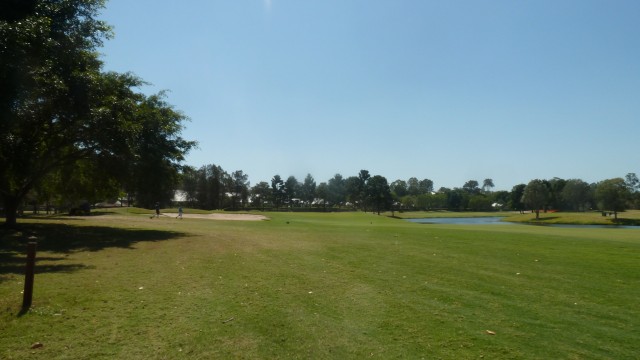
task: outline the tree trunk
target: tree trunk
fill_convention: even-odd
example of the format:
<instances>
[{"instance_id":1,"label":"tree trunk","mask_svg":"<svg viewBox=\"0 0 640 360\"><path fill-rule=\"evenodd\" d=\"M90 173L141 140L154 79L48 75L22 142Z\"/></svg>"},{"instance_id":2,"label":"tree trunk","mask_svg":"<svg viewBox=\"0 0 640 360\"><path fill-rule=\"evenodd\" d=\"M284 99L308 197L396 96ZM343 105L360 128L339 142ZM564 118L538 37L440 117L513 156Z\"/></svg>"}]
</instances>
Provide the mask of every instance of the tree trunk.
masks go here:
<instances>
[{"instance_id":1,"label":"tree trunk","mask_svg":"<svg viewBox=\"0 0 640 360\"><path fill-rule=\"evenodd\" d=\"M4 209L6 218L5 222L4 227L9 228L17 228L17 215L18 205L20 201L16 196L6 195L3 197L4 201Z\"/></svg>"},{"instance_id":2,"label":"tree trunk","mask_svg":"<svg viewBox=\"0 0 640 360\"><path fill-rule=\"evenodd\" d=\"M539 214L540 210L538 209L535 210L536 216L537 221L539 218Z\"/></svg>"}]
</instances>

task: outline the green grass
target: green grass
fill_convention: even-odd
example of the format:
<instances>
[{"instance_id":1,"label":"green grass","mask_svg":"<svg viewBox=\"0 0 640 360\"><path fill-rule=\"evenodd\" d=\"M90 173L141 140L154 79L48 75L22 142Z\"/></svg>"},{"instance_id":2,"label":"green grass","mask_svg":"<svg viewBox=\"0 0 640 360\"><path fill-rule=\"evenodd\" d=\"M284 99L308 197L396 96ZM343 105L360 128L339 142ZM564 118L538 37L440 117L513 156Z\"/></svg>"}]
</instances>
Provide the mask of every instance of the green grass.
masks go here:
<instances>
[{"instance_id":1,"label":"green grass","mask_svg":"<svg viewBox=\"0 0 640 360\"><path fill-rule=\"evenodd\" d=\"M536 219L535 214L530 212L522 214L513 211L507 212L465 212L435 211L395 212L393 216L404 219L419 218L440 218L444 217L448 218L473 217L503 217L503 221L519 223L546 224L566 224L589 225L621 225L640 226L640 210L630 210L618 213L617 221L611 216L602 216L602 213L598 211L580 212L552 212L546 213L541 211L538 219ZM387 216L392 216L391 211L383 214Z\"/></svg>"},{"instance_id":2,"label":"green grass","mask_svg":"<svg viewBox=\"0 0 640 360\"><path fill-rule=\"evenodd\" d=\"M636 359L640 310L636 304L640 294L640 231L632 229L573 229L512 225L482 226L422 225L370 214L268 213L270 221L250 222L159 219L123 214L76 218L24 219L22 233L3 232L0 248L0 359L106 359L307 358L546 359ZM24 238L35 232L39 237L37 270L32 311L19 315L22 299ZM40 349L29 349L35 341L45 345Z\"/></svg>"},{"instance_id":3,"label":"green grass","mask_svg":"<svg viewBox=\"0 0 640 360\"><path fill-rule=\"evenodd\" d=\"M630 210L623 212L619 212L616 220L611 216L602 216L602 213L593 211L587 212L562 212L548 213L540 212L539 219L536 219L535 214L531 213L519 214L513 213L509 216L504 218L504 221L527 223L548 224L569 224L592 225L621 225L640 226L640 210Z\"/></svg>"},{"instance_id":4,"label":"green grass","mask_svg":"<svg viewBox=\"0 0 640 360\"><path fill-rule=\"evenodd\" d=\"M512 213L504 212L464 212L450 211L440 210L438 211L405 211L401 212L397 211L393 213L391 212L385 212L384 215L387 216L394 216L398 218L408 219L419 218L453 218L476 217L485 217L508 216Z\"/></svg>"}]
</instances>

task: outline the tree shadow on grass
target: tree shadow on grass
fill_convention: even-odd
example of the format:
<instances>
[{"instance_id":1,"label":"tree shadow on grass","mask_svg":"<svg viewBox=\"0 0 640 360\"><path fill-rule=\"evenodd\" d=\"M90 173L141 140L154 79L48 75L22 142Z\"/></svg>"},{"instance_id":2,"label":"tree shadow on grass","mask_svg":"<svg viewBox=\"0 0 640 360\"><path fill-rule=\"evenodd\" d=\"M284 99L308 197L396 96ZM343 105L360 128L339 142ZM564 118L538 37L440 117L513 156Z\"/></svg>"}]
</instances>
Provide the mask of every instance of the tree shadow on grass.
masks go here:
<instances>
[{"instance_id":1,"label":"tree shadow on grass","mask_svg":"<svg viewBox=\"0 0 640 360\"><path fill-rule=\"evenodd\" d=\"M534 217L534 220L539 221L549 221L560 218L558 217L560 216L547 216L541 215L539 219L535 219Z\"/></svg>"},{"instance_id":2,"label":"tree shadow on grass","mask_svg":"<svg viewBox=\"0 0 640 360\"><path fill-rule=\"evenodd\" d=\"M616 219L618 220L611 220L614 225L633 226L640 226L640 219L620 218Z\"/></svg>"},{"instance_id":3,"label":"tree shadow on grass","mask_svg":"<svg viewBox=\"0 0 640 360\"><path fill-rule=\"evenodd\" d=\"M142 229L129 229L95 226L79 226L57 223L32 223L21 225L21 230L0 229L0 283L7 279L9 274L24 274L25 270L27 243L30 236L37 237L36 273L64 273L89 268L83 264L55 264L55 262L65 260L69 254L88 251L93 252L109 248L120 248L131 249L136 243L164 241L186 236L185 233L169 231Z\"/></svg>"},{"instance_id":4,"label":"tree shadow on grass","mask_svg":"<svg viewBox=\"0 0 640 360\"><path fill-rule=\"evenodd\" d=\"M537 219L534 217L527 221L526 222L527 224L534 225L550 225L549 223L550 221L558 218L558 216L548 216L548 217L541 214L539 218Z\"/></svg>"}]
</instances>

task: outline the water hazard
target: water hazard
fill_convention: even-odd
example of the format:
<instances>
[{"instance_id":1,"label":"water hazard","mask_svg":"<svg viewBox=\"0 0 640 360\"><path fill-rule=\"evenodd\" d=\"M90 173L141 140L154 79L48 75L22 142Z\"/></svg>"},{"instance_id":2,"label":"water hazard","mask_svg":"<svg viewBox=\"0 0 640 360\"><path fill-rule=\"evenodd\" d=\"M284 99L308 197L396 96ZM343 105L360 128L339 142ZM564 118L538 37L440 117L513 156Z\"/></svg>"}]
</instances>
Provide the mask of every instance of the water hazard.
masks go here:
<instances>
[{"instance_id":1,"label":"water hazard","mask_svg":"<svg viewBox=\"0 0 640 360\"><path fill-rule=\"evenodd\" d=\"M460 225L503 225L507 224L518 225L545 226L571 228L591 228L614 229L633 229L640 230L639 226L607 225L591 225L569 224L542 224L520 223L502 221L503 217L444 217L440 218L422 218L406 219L407 221L422 224L437 224Z\"/></svg>"}]
</instances>

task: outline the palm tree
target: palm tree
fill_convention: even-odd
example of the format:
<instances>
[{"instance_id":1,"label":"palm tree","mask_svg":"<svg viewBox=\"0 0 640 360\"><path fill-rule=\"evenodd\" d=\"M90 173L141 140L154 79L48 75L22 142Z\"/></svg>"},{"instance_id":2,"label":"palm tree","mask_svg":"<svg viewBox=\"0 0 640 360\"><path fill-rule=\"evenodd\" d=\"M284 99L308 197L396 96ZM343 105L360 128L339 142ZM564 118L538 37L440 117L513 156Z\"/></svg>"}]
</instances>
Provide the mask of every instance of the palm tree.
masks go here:
<instances>
[{"instance_id":1,"label":"palm tree","mask_svg":"<svg viewBox=\"0 0 640 360\"><path fill-rule=\"evenodd\" d=\"M482 188L485 193L489 193L494 186L493 180L489 178L485 179L484 179Z\"/></svg>"}]
</instances>

